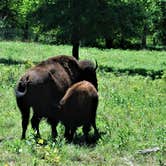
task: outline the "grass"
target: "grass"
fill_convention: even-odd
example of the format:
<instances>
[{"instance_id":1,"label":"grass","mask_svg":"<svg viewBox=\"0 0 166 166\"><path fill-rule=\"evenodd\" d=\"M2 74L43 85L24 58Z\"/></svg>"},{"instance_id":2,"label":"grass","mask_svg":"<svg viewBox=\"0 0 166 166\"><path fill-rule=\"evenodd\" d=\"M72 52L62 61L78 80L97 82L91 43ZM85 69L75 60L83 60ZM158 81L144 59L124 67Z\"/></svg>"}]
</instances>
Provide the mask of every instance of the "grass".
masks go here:
<instances>
[{"instance_id":1,"label":"grass","mask_svg":"<svg viewBox=\"0 0 166 166\"><path fill-rule=\"evenodd\" d=\"M30 124L27 133L27 139L24 141L20 141L21 131L21 118L20 113L16 105L13 89L17 81L20 77L34 62L38 62L51 56L61 54L71 55L71 46L57 46L43 45L32 43L10 42L0 42L0 132L0 165L80 165L141 165L159 165L161 166L166 165L166 77L166 52L151 51L141 50L143 51L115 50L101 50L94 48L80 48L80 59L86 59L97 60L99 65L98 75L99 87L99 95L100 97L97 118L97 125L100 131L103 133L96 145L91 146L75 144L70 144L66 143L63 137L63 127L59 124L58 129L59 136L56 143L52 142L50 138L50 126L43 120L40 126L42 136L42 140L35 141ZM154 147L159 147L160 151L144 155L137 153L140 150ZM78 135L83 134L79 128Z\"/></svg>"}]
</instances>

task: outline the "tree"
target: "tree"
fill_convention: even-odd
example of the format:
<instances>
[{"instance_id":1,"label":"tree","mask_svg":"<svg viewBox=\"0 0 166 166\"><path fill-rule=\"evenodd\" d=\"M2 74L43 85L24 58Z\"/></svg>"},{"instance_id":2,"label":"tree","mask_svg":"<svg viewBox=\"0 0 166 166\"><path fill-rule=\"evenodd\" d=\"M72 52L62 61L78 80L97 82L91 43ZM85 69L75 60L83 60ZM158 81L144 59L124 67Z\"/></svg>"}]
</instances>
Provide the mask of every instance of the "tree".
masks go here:
<instances>
[{"instance_id":1,"label":"tree","mask_svg":"<svg viewBox=\"0 0 166 166\"><path fill-rule=\"evenodd\" d=\"M142 45L145 45L144 42L147 35L151 35L153 39L153 45L161 44L166 45L166 25L166 1L164 0L150 0L146 1L142 0L142 3L144 7L145 18L144 21L145 28L143 30L142 41Z\"/></svg>"},{"instance_id":2,"label":"tree","mask_svg":"<svg viewBox=\"0 0 166 166\"><path fill-rule=\"evenodd\" d=\"M99 10L98 20L97 24L98 36L104 38L105 40L106 48L108 48L108 49L113 47L113 41L116 35L117 23L118 25L117 19L117 15L115 5L116 7L116 2L114 1L110 1L106 0L108 1L103 1L100 3Z\"/></svg>"},{"instance_id":3,"label":"tree","mask_svg":"<svg viewBox=\"0 0 166 166\"><path fill-rule=\"evenodd\" d=\"M161 21L160 19L161 25L161 38L162 44L166 46L166 1L165 0L161 0L160 2L161 14Z\"/></svg>"},{"instance_id":4,"label":"tree","mask_svg":"<svg viewBox=\"0 0 166 166\"><path fill-rule=\"evenodd\" d=\"M60 29L59 32L64 35L65 33L65 37L72 43L73 47L73 48L72 52L74 57L79 58L79 45L81 40L88 39L93 39L97 34L97 22L99 11L100 1L101 0L90 0L92 1L86 0L82 1L74 0L49 0L51 1L47 1L43 2L33 15L34 16L36 16L36 20L39 20L42 25L44 31L47 31L53 29Z\"/></svg>"},{"instance_id":5,"label":"tree","mask_svg":"<svg viewBox=\"0 0 166 166\"><path fill-rule=\"evenodd\" d=\"M17 0L3 0L5 1L0 1L0 29L1 27L4 31L4 37L5 39L9 39L10 38L10 34L9 30L10 28L10 31L15 29L15 27L16 29L18 25L17 16L17 12L14 7L14 4L17 3Z\"/></svg>"},{"instance_id":6,"label":"tree","mask_svg":"<svg viewBox=\"0 0 166 166\"><path fill-rule=\"evenodd\" d=\"M144 18L144 12L142 5L135 0L107 0L107 2L103 3L100 6L101 12L100 17L100 24L98 25L98 29L100 33L100 37L103 37L105 40L106 48L110 48L114 46L115 41L116 43L120 48L124 48L126 44L127 40L131 40L133 38L140 38L140 33L142 26L142 21Z\"/></svg>"},{"instance_id":7,"label":"tree","mask_svg":"<svg viewBox=\"0 0 166 166\"><path fill-rule=\"evenodd\" d=\"M23 40L28 40L29 36L29 32L31 27L32 27L31 21L31 17L30 16L32 12L36 10L36 9L42 1L40 0L20 0L19 3L15 4L17 5L15 6L18 13L19 28L23 31L22 41Z\"/></svg>"},{"instance_id":8,"label":"tree","mask_svg":"<svg viewBox=\"0 0 166 166\"><path fill-rule=\"evenodd\" d=\"M118 15L118 23L117 34L119 38L120 49L125 47L125 43L127 40L131 40L133 38L140 38L141 34L142 23L144 19L144 14L143 9L140 2L133 0L123 0L125 1L121 1L117 6L117 10L116 8Z\"/></svg>"}]
</instances>

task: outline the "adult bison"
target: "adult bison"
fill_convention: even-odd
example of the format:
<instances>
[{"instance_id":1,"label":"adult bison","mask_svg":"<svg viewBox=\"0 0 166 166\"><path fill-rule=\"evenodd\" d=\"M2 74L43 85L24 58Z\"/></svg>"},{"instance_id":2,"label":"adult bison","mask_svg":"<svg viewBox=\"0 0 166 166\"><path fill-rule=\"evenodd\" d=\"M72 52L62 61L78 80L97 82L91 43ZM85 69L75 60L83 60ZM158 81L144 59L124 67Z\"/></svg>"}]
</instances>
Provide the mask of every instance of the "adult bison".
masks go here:
<instances>
[{"instance_id":1,"label":"adult bison","mask_svg":"<svg viewBox=\"0 0 166 166\"><path fill-rule=\"evenodd\" d=\"M74 58L70 56L66 56L62 55L62 56L53 57L46 60L31 68L23 75L19 81L15 90L16 100L22 116L22 139L26 138L25 137L28 124L29 120L30 110L31 106L33 110L33 115L31 120L32 128L36 131L38 136L40 137L39 126L40 121L43 117L46 118L52 129L52 138L56 137L57 133L56 128L57 122L55 117L55 113L57 109L59 101L64 95L67 89L73 84L82 80L86 80L90 82L97 88L97 79L96 74L97 64L96 66L90 61L85 60L79 62Z\"/></svg>"},{"instance_id":2,"label":"adult bison","mask_svg":"<svg viewBox=\"0 0 166 166\"><path fill-rule=\"evenodd\" d=\"M56 113L56 118L64 124L65 128L65 137L70 141L72 140L77 127L82 126L83 126L83 130L85 137L86 141L88 141L88 134L90 130L91 125L94 129L95 136L99 136L98 129L97 131L96 124L96 114L98 103L98 95L97 91L93 85L90 82L86 81L81 81L77 83L76 83L69 88L66 92L63 98L60 100L59 109Z\"/></svg>"}]
</instances>

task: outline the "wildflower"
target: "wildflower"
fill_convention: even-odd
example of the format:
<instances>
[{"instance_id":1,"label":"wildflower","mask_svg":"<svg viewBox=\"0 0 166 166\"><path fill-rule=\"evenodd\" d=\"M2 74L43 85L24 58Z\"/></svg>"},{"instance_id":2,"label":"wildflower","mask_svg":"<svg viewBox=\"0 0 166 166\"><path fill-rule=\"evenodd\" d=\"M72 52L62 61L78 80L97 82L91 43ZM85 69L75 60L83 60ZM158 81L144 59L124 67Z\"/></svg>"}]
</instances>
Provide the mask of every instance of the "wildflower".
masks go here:
<instances>
[{"instance_id":1,"label":"wildflower","mask_svg":"<svg viewBox=\"0 0 166 166\"><path fill-rule=\"evenodd\" d=\"M44 140L43 139L39 139L38 142L38 144L42 144L43 146Z\"/></svg>"}]
</instances>

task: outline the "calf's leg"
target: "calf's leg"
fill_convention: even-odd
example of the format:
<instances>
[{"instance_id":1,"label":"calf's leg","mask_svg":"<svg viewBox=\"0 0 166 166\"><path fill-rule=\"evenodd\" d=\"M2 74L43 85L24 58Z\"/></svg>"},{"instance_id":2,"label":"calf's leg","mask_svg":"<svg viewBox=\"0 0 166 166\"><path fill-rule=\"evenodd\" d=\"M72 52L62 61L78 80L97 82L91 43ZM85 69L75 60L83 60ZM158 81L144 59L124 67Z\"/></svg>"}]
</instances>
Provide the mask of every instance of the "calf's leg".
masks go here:
<instances>
[{"instance_id":1,"label":"calf's leg","mask_svg":"<svg viewBox=\"0 0 166 166\"><path fill-rule=\"evenodd\" d=\"M97 119L93 118L92 117L91 124L94 129L94 135L97 137L99 137L99 133L97 128L96 125L96 120Z\"/></svg>"},{"instance_id":2,"label":"calf's leg","mask_svg":"<svg viewBox=\"0 0 166 166\"><path fill-rule=\"evenodd\" d=\"M97 128L96 125L96 114L98 103L98 99L96 98L93 103L94 103L92 109L93 110L91 116L91 121L90 119L91 123L92 127L93 125L94 131L94 135L97 137L99 137L99 133Z\"/></svg>"},{"instance_id":3,"label":"calf's leg","mask_svg":"<svg viewBox=\"0 0 166 166\"><path fill-rule=\"evenodd\" d=\"M83 132L85 137L85 141L88 142L89 142L89 137L88 139L90 129L90 125L91 127L90 123L86 123L88 124L84 124L83 127Z\"/></svg>"}]
</instances>

